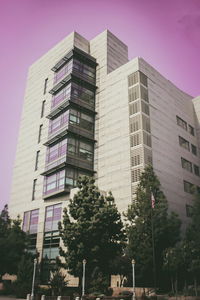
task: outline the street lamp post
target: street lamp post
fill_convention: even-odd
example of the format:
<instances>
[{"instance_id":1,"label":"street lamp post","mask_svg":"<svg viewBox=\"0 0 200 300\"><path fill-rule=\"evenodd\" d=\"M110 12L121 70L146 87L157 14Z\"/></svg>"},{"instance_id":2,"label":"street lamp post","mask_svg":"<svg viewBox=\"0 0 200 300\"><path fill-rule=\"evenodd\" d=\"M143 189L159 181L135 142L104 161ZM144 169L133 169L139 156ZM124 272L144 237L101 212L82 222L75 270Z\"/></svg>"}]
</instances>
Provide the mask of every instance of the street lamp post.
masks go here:
<instances>
[{"instance_id":1,"label":"street lamp post","mask_svg":"<svg viewBox=\"0 0 200 300\"><path fill-rule=\"evenodd\" d=\"M37 260L35 257L34 262L33 276L32 283L32 289L31 296L31 300L33 300L34 296L34 292L35 278L36 270Z\"/></svg>"},{"instance_id":2,"label":"street lamp post","mask_svg":"<svg viewBox=\"0 0 200 300\"><path fill-rule=\"evenodd\" d=\"M136 260L132 259L132 272L133 286L133 295L132 299L135 300L135 261Z\"/></svg>"},{"instance_id":3,"label":"street lamp post","mask_svg":"<svg viewBox=\"0 0 200 300\"><path fill-rule=\"evenodd\" d=\"M82 298L85 294L85 271L86 263L86 259L84 259L83 262L83 270L82 285Z\"/></svg>"}]
</instances>

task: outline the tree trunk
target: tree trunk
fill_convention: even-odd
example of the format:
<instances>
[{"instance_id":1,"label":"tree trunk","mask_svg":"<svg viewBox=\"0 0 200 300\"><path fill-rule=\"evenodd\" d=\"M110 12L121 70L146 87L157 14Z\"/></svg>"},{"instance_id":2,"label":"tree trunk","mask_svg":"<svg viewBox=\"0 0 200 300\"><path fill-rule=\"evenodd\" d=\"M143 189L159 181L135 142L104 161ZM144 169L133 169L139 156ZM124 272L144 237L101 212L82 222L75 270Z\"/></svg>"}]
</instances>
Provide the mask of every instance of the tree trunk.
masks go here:
<instances>
[{"instance_id":1,"label":"tree trunk","mask_svg":"<svg viewBox=\"0 0 200 300\"><path fill-rule=\"evenodd\" d=\"M177 282L178 284L177 278L177 274L176 272L175 283L175 288L176 300L177 298Z\"/></svg>"},{"instance_id":2,"label":"tree trunk","mask_svg":"<svg viewBox=\"0 0 200 300\"><path fill-rule=\"evenodd\" d=\"M172 293L174 294L175 293L174 288L174 284L173 277L171 277L171 285Z\"/></svg>"},{"instance_id":3,"label":"tree trunk","mask_svg":"<svg viewBox=\"0 0 200 300\"><path fill-rule=\"evenodd\" d=\"M197 281L195 276L194 281L194 286L195 294L196 298L198 293L197 292Z\"/></svg>"},{"instance_id":4,"label":"tree trunk","mask_svg":"<svg viewBox=\"0 0 200 300\"><path fill-rule=\"evenodd\" d=\"M185 293L184 291L185 299L188 293L187 284L186 279L184 282L184 289Z\"/></svg>"}]
</instances>

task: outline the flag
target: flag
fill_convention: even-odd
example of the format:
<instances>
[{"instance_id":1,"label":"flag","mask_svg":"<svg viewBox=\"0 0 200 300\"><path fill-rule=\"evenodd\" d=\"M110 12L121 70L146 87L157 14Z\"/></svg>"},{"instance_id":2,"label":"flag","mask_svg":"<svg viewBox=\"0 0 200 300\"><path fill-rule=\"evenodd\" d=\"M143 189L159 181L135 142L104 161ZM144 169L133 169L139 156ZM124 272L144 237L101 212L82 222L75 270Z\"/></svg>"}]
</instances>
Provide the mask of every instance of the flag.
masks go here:
<instances>
[{"instance_id":1,"label":"flag","mask_svg":"<svg viewBox=\"0 0 200 300\"><path fill-rule=\"evenodd\" d=\"M153 193L151 193L151 207L154 208L155 206L155 199Z\"/></svg>"}]
</instances>

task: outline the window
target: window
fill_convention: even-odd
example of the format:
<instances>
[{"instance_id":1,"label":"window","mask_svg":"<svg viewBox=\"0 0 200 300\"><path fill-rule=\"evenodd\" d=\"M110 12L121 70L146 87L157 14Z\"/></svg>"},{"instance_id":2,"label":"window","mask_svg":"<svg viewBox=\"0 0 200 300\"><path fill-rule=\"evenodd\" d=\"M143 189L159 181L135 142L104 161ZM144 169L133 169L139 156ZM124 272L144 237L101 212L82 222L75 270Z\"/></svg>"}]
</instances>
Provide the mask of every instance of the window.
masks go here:
<instances>
[{"instance_id":1,"label":"window","mask_svg":"<svg viewBox=\"0 0 200 300\"><path fill-rule=\"evenodd\" d=\"M81 129L85 129L85 130L93 132L94 130L94 117L84 113L78 111L73 109L71 109L70 112L70 118L69 123L75 125L75 126L79 126Z\"/></svg>"},{"instance_id":2,"label":"window","mask_svg":"<svg viewBox=\"0 0 200 300\"><path fill-rule=\"evenodd\" d=\"M179 137L179 145L189 151L190 151L190 149L189 142L180 136Z\"/></svg>"},{"instance_id":3,"label":"window","mask_svg":"<svg viewBox=\"0 0 200 300\"><path fill-rule=\"evenodd\" d=\"M141 170L139 169L134 169L136 170L132 170L132 182L138 182L140 179Z\"/></svg>"},{"instance_id":4,"label":"window","mask_svg":"<svg viewBox=\"0 0 200 300\"><path fill-rule=\"evenodd\" d=\"M141 125L140 116L138 115L130 119L130 131L131 133L139 130L140 129L141 129L140 123Z\"/></svg>"},{"instance_id":5,"label":"window","mask_svg":"<svg viewBox=\"0 0 200 300\"><path fill-rule=\"evenodd\" d=\"M75 187L77 185L77 181L78 177L86 175L84 176L91 176L91 174L87 172L81 171L76 170L71 168L67 168L66 171L66 185L70 187Z\"/></svg>"},{"instance_id":6,"label":"window","mask_svg":"<svg viewBox=\"0 0 200 300\"><path fill-rule=\"evenodd\" d=\"M41 114L41 119L44 115L45 107L45 101L46 103L45 99L42 103Z\"/></svg>"},{"instance_id":7,"label":"window","mask_svg":"<svg viewBox=\"0 0 200 300\"><path fill-rule=\"evenodd\" d=\"M93 159L93 145L83 142L79 142L79 150L78 148L80 158L90 161L94 160Z\"/></svg>"},{"instance_id":8,"label":"window","mask_svg":"<svg viewBox=\"0 0 200 300\"><path fill-rule=\"evenodd\" d=\"M194 155L197 155L197 147L195 145L191 144L191 150Z\"/></svg>"},{"instance_id":9,"label":"window","mask_svg":"<svg viewBox=\"0 0 200 300\"><path fill-rule=\"evenodd\" d=\"M49 232L44 234L43 247L43 258L51 260L55 260L58 255L59 257L59 252L60 236L58 231L52 231L54 232Z\"/></svg>"},{"instance_id":10,"label":"window","mask_svg":"<svg viewBox=\"0 0 200 300\"><path fill-rule=\"evenodd\" d=\"M192 183L185 181L183 181L184 187L184 191L188 193L193 194L195 192L194 189L194 185Z\"/></svg>"},{"instance_id":11,"label":"window","mask_svg":"<svg viewBox=\"0 0 200 300\"><path fill-rule=\"evenodd\" d=\"M33 183L32 196L32 200L35 200L35 195L36 187L37 179L34 179Z\"/></svg>"},{"instance_id":12,"label":"window","mask_svg":"<svg viewBox=\"0 0 200 300\"><path fill-rule=\"evenodd\" d=\"M140 82L147 87L147 77L144 73L140 72L139 71L140 77Z\"/></svg>"},{"instance_id":13,"label":"window","mask_svg":"<svg viewBox=\"0 0 200 300\"><path fill-rule=\"evenodd\" d=\"M151 132L150 127L150 119L144 115L142 115L143 130L144 130L150 133Z\"/></svg>"},{"instance_id":14,"label":"window","mask_svg":"<svg viewBox=\"0 0 200 300\"><path fill-rule=\"evenodd\" d=\"M67 76L72 70L72 60L69 61L69 62L62 67L59 71L54 73L54 79L53 83L55 84L65 76Z\"/></svg>"},{"instance_id":15,"label":"window","mask_svg":"<svg viewBox=\"0 0 200 300\"><path fill-rule=\"evenodd\" d=\"M52 97L51 104L51 109L52 109L60 103L65 100L68 100L70 98L71 90L71 84L69 84L59 92Z\"/></svg>"},{"instance_id":16,"label":"window","mask_svg":"<svg viewBox=\"0 0 200 300\"><path fill-rule=\"evenodd\" d=\"M142 86L140 86L141 94L141 98L147 102L148 102L148 90Z\"/></svg>"},{"instance_id":17,"label":"window","mask_svg":"<svg viewBox=\"0 0 200 300\"><path fill-rule=\"evenodd\" d=\"M144 150L144 163L147 164L152 164L152 151L149 149L145 147Z\"/></svg>"},{"instance_id":18,"label":"window","mask_svg":"<svg viewBox=\"0 0 200 300\"><path fill-rule=\"evenodd\" d=\"M46 164L48 164L54 161L63 156L66 156L67 150L67 139L64 139L56 144L47 148L46 160Z\"/></svg>"},{"instance_id":19,"label":"window","mask_svg":"<svg viewBox=\"0 0 200 300\"><path fill-rule=\"evenodd\" d=\"M29 234L29 238L28 251L33 253L34 255L36 252L37 233L38 225L39 213L39 209L34 210L25 212L24 211L24 215L22 229L23 231Z\"/></svg>"},{"instance_id":20,"label":"window","mask_svg":"<svg viewBox=\"0 0 200 300\"><path fill-rule=\"evenodd\" d=\"M200 176L200 171L198 166L194 164L193 167L194 165L194 171L195 175Z\"/></svg>"},{"instance_id":21,"label":"window","mask_svg":"<svg viewBox=\"0 0 200 300\"><path fill-rule=\"evenodd\" d=\"M85 76L86 76L89 81L94 83L95 81L95 76L96 72L95 68L85 64L80 61L76 59L74 59L73 62L73 70L77 71Z\"/></svg>"},{"instance_id":22,"label":"window","mask_svg":"<svg viewBox=\"0 0 200 300\"><path fill-rule=\"evenodd\" d=\"M140 165L140 155L136 155L132 157L131 158L131 165L134 166Z\"/></svg>"},{"instance_id":23,"label":"window","mask_svg":"<svg viewBox=\"0 0 200 300\"><path fill-rule=\"evenodd\" d=\"M186 216L188 217L192 217L193 211L193 207L190 205L186 204Z\"/></svg>"},{"instance_id":24,"label":"window","mask_svg":"<svg viewBox=\"0 0 200 300\"><path fill-rule=\"evenodd\" d=\"M138 72L134 72L134 73L129 75L128 78L128 87L135 85L137 82L138 84L139 79L138 74Z\"/></svg>"},{"instance_id":25,"label":"window","mask_svg":"<svg viewBox=\"0 0 200 300\"><path fill-rule=\"evenodd\" d=\"M58 172L44 178L44 183L43 194L45 195L58 191L64 190L65 184L65 170L62 170Z\"/></svg>"},{"instance_id":26,"label":"window","mask_svg":"<svg viewBox=\"0 0 200 300\"><path fill-rule=\"evenodd\" d=\"M47 86L48 82L48 78L46 78L44 84L44 90L43 94L46 94Z\"/></svg>"},{"instance_id":27,"label":"window","mask_svg":"<svg viewBox=\"0 0 200 300\"><path fill-rule=\"evenodd\" d=\"M95 98L95 92L87 89L80 85L80 84L78 85L74 83L72 85L72 91L71 93L73 98L81 100L89 104L90 105L94 106Z\"/></svg>"},{"instance_id":28,"label":"window","mask_svg":"<svg viewBox=\"0 0 200 300\"><path fill-rule=\"evenodd\" d=\"M140 107L139 102L138 100L137 102L135 102L129 105L129 111L130 115L132 115L140 111Z\"/></svg>"},{"instance_id":29,"label":"window","mask_svg":"<svg viewBox=\"0 0 200 300\"><path fill-rule=\"evenodd\" d=\"M35 167L35 172L38 168L38 163L40 151L37 151L36 154Z\"/></svg>"},{"instance_id":30,"label":"window","mask_svg":"<svg viewBox=\"0 0 200 300\"><path fill-rule=\"evenodd\" d=\"M186 122L178 116L176 116L177 124L177 125L181 127L185 130L187 131L187 122Z\"/></svg>"},{"instance_id":31,"label":"window","mask_svg":"<svg viewBox=\"0 0 200 300\"><path fill-rule=\"evenodd\" d=\"M45 222L45 232L49 232L53 231L58 230L58 222L61 220L62 208L60 203L58 204L46 207Z\"/></svg>"},{"instance_id":32,"label":"window","mask_svg":"<svg viewBox=\"0 0 200 300\"><path fill-rule=\"evenodd\" d=\"M188 125L188 129L190 134L194 136L195 135L194 130L194 128L190 125Z\"/></svg>"},{"instance_id":33,"label":"window","mask_svg":"<svg viewBox=\"0 0 200 300\"><path fill-rule=\"evenodd\" d=\"M147 115L149 115L149 105L143 101L141 101L142 112L146 114Z\"/></svg>"},{"instance_id":34,"label":"window","mask_svg":"<svg viewBox=\"0 0 200 300\"><path fill-rule=\"evenodd\" d=\"M40 143L41 140L42 130L43 125L41 124L39 127L38 139L38 143Z\"/></svg>"},{"instance_id":35,"label":"window","mask_svg":"<svg viewBox=\"0 0 200 300\"><path fill-rule=\"evenodd\" d=\"M68 145L67 152L72 155L78 156L82 159L90 161L94 160L93 159L93 145L88 143L83 142L73 138L68 138Z\"/></svg>"},{"instance_id":36,"label":"window","mask_svg":"<svg viewBox=\"0 0 200 300\"><path fill-rule=\"evenodd\" d=\"M139 97L139 85L135 86L129 89L128 93L129 95L129 102L131 102L137 100Z\"/></svg>"},{"instance_id":37,"label":"window","mask_svg":"<svg viewBox=\"0 0 200 300\"><path fill-rule=\"evenodd\" d=\"M38 233L37 232L38 223L39 215L39 209L34 210L30 211L30 219L29 226L29 230L28 230L30 234Z\"/></svg>"},{"instance_id":38,"label":"window","mask_svg":"<svg viewBox=\"0 0 200 300\"><path fill-rule=\"evenodd\" d=\"M141 144L141 137L139 133L135 134L130 137L131 139L131 147L137 146L137 145Z\"/></svg>"},{"instance_id":39,"label":"window","mask_svg":"<svg viewBox=\"0 0 200 300\"><path fill-rule=\"evenodd\" d=\"M143 143L148 146L151 147L152 146L151 139L151 135L147 134L149 133L143 132Z\"/></svg>"},{"instance_id":40,"label":"window","mask_svg":"<svg viewBox=\"0 0 200 300\"><path fill-rule=\"evenodd\" d=\"M65 112L60 115L54 119L49 121L49 135L50 135L56 132L65 125L69 124L68 123L69 117L69 110Z\"/></svg>"},{"instance_id":41,"label":"window","mask_svg":"<svg viewBox=\"0 0 200 300\"><path fill-rule=\"evenodd\" d=\"M181 157L181 161L182 167L183 168L189 171L190 172L192 172L192 163L189 161Z\"/></svg>"},{"instance_id":42,"label":"window","mask_svg":"<svg viewBox=\"0 0 200 300\"><path fill-rule=\"evenodd\" d=\"M44 235L43 246L43 258L50 259L50 260L55 259L58 255L59 257L59 250L60 238L58 228L58 223L61 219L62 213L62 208L61 203L57 204L46 207L44 232L45 231Z\"/></svg>"}]
</instances>

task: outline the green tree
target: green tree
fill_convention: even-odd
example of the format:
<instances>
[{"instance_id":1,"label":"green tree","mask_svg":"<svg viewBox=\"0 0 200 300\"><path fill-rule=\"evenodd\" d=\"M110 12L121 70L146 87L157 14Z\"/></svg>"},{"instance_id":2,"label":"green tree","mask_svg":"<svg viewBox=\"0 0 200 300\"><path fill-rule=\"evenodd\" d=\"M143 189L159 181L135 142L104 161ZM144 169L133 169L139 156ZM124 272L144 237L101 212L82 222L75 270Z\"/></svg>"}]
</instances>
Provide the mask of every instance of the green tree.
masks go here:
<instances>
[{"instance_id":1,"label":"green tree","mask_svg":"<svg viewBox=\"0 0 200 300\"><path fill-rule=\"evenodd\" d=\"M172 293L177 295L178 291L178 287L179 287L178 282L183 272L184 273L185 273L184 264L184 250L183 243L178 243L176 246L168 248L164 251L164 262L163 267L164 269L168 274L170 278L171 285L171 289Z\"/></svg>"},{"instance_id":2,"label":"green tree","mask_svg":"<svg viewBox=\"0 0 200 300\"><path fill-rule=\"evenodd\" d=\"M25 253L21 258L19 264L18 263L17 279L14 283L14 287L16 294L17 297L21 297L22 298L24 297L31 292L32 285L33 271L33 264L34 266L33 260L33 256L29 253Z\"/></svg>"},{"instance_id":3,"label":"green tree","mask_svg":"<svg viewBox=\"0 0 200 300\"><path fill-rule=\"evenodd\" d=\"M121 287L126 285L127 286L132 286L132 267L130 258L126 255L122 255L124 256L119 256L115 258L112 262L112 274L115 275L119 275L120 283L119 281L119 286ZM130 279L131 278L130 282L128 281L127 283L127 279Z\"/></svg>"},{"instance_id":4,"label":"green tree","mask_svg":"<svg viewBox=\"0 0 200 300\"><path fill-rule=\"evenodd\" d=\"M166 198L160 188L160 183L153 170L152 166L148 166L141 175L140 182L137 188L136 195L136 200L128 209L126 215L128 223L127 228L128 242L127 253L130 258L134 258L136 261L136 284L144 286L153 286L154 282L153 270L155 271L157 279L157 285L161 285L162 278L163 252L166 248L173 247L180 238L180 228L181 222L176 214L172 212L168 213L168 206ZM154 209L152 206L152 193L154 196L155 200ZM153 257L155 258L156 271L154 268ZM154 244L155 255L153 256L153 242ZM152 237L152 231L153 233L153 240Z\"/></svg>"},{"instance_id":5,"label":"green tree","mask_svg":"<svg viewBox=\"0 0 200 300\"><path fill-rule=\"evenodd\" d=\"M197 287L199 282L198 280L200 277L200 229L199 231L200 225L200 194L198 193L195 198L193 204L191 217L191 221L186 230L185 239L185 248L187 260L187 270L190 276L193 280L195 292L195 293L197 297Z\"/></svg>"},{"instance_id":6,"label":"green tree","mask_svg":"<svg viewBox=\"0 0 200 300\"><path fill-rule=\"evenodd\" d=\"M49 284L51 288L52 296L57 296L62 295L63 288L64 289L67 285L68 281L66 280L66 276L62 274L60 267L52 272L51 277L49 283Z\"/></svg>"},{"instance_id":7,"label":"green tree","mask_svg":"<svg viewBox=\"0 0 200 300\"><path fill-rule=\"evenodd\" d=\"M13 274L17 274L18 266L18 264L22 256L23 255L27 245L27 238L26 234L22 231L20 226L21 222L19 218L19 217L15 220L11 221L9 217L7 205L1 213L0 216L0 281L5 273Z\"/></svg>"},{"instance_id":8,"label":"green tree","mask_svg":"<svg viewBox=\"0 0 200 300\"><path fill-rule=\"evenodd\" d=\"M1 211L0 216L0 238L2 238L6 236L11 226L11 222L8 211L8 205L5 205L3 210Z\"/></svg>"},{"instance_id":9,"label":"green tree","mask_svg":"<svg viewBox=\"0 0 200 300\"><path fill-rule=\"evenodd\" d=\"M82 263L83 259L86 259L86 271L88 282L90 282L100 274L104 276L110 275L111 271L111 261L116 257L121 254L126 239L120 214L117 209L111 192L107 197L102 196L94 183L94 179L84 176L78 180L78 186L79 190L71 201L70 199L69 210L65 209L64 212L63 224L59 226L60 232L64 245L67 249L67 251L61 251L61 255L63 255L65 259L67 268L72 275L79 277L79 282L81 285L82 269Z\"/></svg>"}]
</instances>

